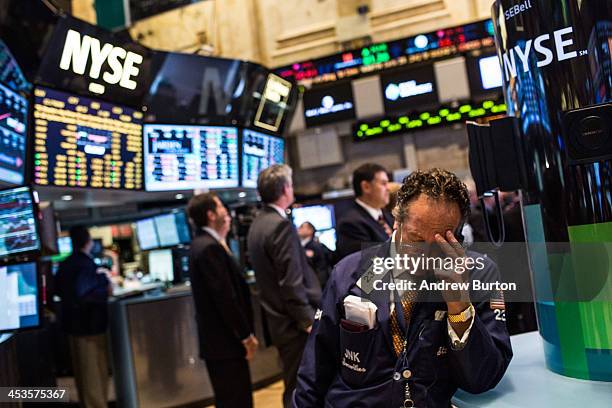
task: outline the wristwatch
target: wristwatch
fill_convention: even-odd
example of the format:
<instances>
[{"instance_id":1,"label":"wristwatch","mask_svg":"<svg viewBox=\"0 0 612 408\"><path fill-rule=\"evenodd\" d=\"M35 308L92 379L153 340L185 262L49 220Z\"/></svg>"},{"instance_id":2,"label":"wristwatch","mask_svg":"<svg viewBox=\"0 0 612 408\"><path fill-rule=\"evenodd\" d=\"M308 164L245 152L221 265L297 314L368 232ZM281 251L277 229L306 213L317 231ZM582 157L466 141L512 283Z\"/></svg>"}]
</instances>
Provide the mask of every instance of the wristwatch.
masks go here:
<instances>
[{"instance_id":1,"label":"wristwatch","mask_svg":"<svg viewBox=\"0 0 612 408\"><path fill-rule=\"evenodd\" d=\"M470 304L468 308L465 309L465 310L458 314L448 314L448 320L452 323L464 323L468 321L473 317L475 313L474 308L472 304Z\"/></svg>"}]
</instances>

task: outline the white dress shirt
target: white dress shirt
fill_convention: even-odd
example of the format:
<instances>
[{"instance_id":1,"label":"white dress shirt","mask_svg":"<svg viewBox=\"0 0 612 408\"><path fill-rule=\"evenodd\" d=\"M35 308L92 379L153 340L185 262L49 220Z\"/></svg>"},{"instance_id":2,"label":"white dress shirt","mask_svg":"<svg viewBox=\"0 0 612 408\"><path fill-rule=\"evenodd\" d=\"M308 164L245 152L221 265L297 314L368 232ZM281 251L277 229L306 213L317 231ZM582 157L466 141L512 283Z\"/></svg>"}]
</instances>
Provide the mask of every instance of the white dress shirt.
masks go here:
<instances>
[{"instance_id":1,"label":"white dress shirt","mask_svg":"<svg viewBox=\"0 0 612 408\"><path fill-rule=\"evenodd\" d=\"M288 216L285 210L278 206L274 204L268 204L271 208L275 209L282 217L286 219Z\"/></svg>"},{"instance_id":2,"label":"white dress shirt","mask_svg":"<svg viewBox=\"0 0 612 408\"><path fill-rule=\"evenodd\" d=\"M372 207L359 199L355 199L355 202L367 211L374 220L378 222L378 221L383 214L382 209L377 209L373 207Z\"/></svg>"},{"instance_id":3,"label":"white dress shirt","mask_svg":"<svg viewBox=\"0 0 612 408\"><path fill-rule=\"evenodd\" d=\"M224 239L219 235L217 231L212 228L211 228L207 226L201 228L208 233L216 240L220 243L222 244L226 244Z\"/></svg>"}]
</instances>

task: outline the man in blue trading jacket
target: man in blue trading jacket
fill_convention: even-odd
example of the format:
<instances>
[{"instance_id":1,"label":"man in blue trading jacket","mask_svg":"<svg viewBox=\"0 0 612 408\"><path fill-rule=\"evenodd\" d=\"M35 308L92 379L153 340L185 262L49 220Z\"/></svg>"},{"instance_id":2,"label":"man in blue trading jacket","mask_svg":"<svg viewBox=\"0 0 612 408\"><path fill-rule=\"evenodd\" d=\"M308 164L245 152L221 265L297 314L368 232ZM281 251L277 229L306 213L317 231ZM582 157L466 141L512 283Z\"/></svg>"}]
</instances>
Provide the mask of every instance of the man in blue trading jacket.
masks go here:
<instances>
[{"instance_id":1,"label":"man in blue trading jacket","mask_svg":"<svg viewBox=\"0 0 612 408\"><path fill-rule=\"evenodd\" d=\"M349 256L337 265L323 295L322 308L317 314L298 373L298 383L293 401L294 407L364 408L389 407L450 407L452 397L458 387L475 394L494 388L503 376L512 356L511 347L503 316L503 296L500 292L428 290L421 285L497 280L497 267L486 258L472 252L465 253L455 236L469 213L469 198L464 184L453 174L443 170L434 169L424 172L418 171L406 178L399 192L394 214L398 226L390 241ZM393 257L400 254L415 255L423 251L420 242L428 250L427 259L452 259L452 271L429 268L415 268L409 274L396 267L381 272L379 259ZM369 325L354 316L364 316L363 310L376 309ZM390 288L389 283L399 283L398 277L414 283L413 287ZM469 280L458 265L472 265ZM345 307L357 298L359 307ZM475 265L465 262L469 258L477 261Z\"/></svg>"},{"instance_id":2,"label":"man in blue trading jacket","mask_svg":"<svg viewBox=\"0 0 612 408\"><path fill-rule=\"evenodd\" d=\"M102 269L98 268L91 256L91 252L94 244L86 227L78 226L70 229L70 236L74 252L60 264L56 278L56 291L61 299L59 314L60 328L68 334L73 367L79 398L82 406L89 408L107 407L108 372L106 331L108 324L107 302L112 289L109 279Z\"/></svg>"}]
</instances>

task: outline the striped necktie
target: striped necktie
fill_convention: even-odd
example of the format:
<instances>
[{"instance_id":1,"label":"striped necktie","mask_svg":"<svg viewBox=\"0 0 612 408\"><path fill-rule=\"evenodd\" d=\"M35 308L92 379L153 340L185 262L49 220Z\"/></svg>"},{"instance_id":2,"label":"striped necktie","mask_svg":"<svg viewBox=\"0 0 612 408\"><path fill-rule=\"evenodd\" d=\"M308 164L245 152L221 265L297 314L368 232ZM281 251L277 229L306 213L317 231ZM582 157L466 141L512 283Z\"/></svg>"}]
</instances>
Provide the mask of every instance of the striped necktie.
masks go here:
<instances>
[{"instance_id":1,"label":"striped necktie","mask_svg":"<svg viewBox=\"0 0 612 408\"><path fill-rule=\"evenodd\" d=\"M404 349L404 342L408 340L404 338L404 333L401 328L395 307L390 316L391 331L394 350L398 357ZM405 327L408 329L412 312L417 296L417 291L406 291L402 296L400 301L405 321Z\"/></svg>"},{"instance_id":2,"label":"striped necktie","mask_svg":"<svg viewBox=\"0 0 612 408\"><path fill-rule=\"evenodd\" d=\"M386 222L382 214L380 214L377 221L378 221L379 224L384 230L387 235L390 236L392 235L392 231L388 224Z\"/></svg>"}]
</instances>

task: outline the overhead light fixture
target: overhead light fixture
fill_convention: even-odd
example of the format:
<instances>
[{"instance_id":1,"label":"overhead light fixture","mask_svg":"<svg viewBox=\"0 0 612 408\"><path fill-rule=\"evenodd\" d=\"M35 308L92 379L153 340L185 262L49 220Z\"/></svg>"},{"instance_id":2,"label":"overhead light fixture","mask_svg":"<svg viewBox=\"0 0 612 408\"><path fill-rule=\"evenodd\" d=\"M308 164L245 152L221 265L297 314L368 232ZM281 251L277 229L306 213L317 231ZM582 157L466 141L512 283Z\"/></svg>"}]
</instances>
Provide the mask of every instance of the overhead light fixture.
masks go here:
<instances>
[{"instance_id":1,"label":"overhead light fixture","mask_svg":"<svg viewBox=\"0 0 612 408\"><path fill-rule=\"evenodd\" d=\"M178 200L180 200L184 198L184 195L181 193L179 193L175 195L175 198Z\"/></svg>"},{"instance_id":2,"label":"overhead light fixture","mask_svg":"<svg viewBox=\"0 0 612 408\"><path fill-rule=\"evenodd\" d=\"M73 196L71 195L62 195L61 198L61 200L65 201L69 201L73 200Z\"/></svg>"}]
</instances>

